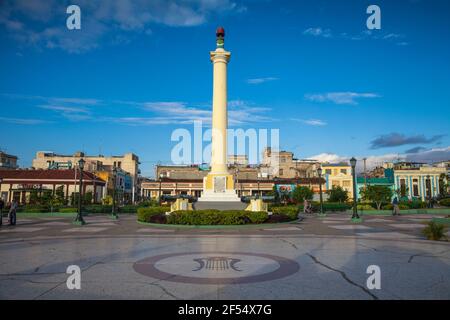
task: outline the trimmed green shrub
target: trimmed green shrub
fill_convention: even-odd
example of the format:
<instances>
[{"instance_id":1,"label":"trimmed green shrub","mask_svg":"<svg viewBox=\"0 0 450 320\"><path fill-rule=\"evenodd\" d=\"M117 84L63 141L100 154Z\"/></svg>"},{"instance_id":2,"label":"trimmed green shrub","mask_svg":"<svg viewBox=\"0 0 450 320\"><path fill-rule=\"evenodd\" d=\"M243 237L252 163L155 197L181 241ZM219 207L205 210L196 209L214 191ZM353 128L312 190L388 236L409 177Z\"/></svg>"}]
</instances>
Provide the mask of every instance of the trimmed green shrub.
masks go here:
<instances>
[{"instance_id":1,"label":"trimmed green shrub","mask_svg":"<svg viewBox=\"0 0 450 320\"><path fill-rule=\"evenodd\" d=\"M420 201L401 201L399 204L400 210L402 206L407 209L419 209L426 208L427 206L426 202Z\"/></svg>"},{"instance_id":2,"label":"trimmed green shrub","mask_svg":"<svg viewBox=\"0 0 450 320\"><path fill-rule=\"evenodd\" d=\"M47 211L42 209L34 208L30 208L32 209L27 209L24 211L22 212L29 213L44 213L49 211Z\"/></svg>"},{"instance_id":3,"label":"trimmed green shrub","mask_svg":"<svg viewBox=\"0 0 450 320\"><path fill-rule=\"evenodd\" d=\"M447 237L445 235L446 227L444 224L433 222L435 221L432 221L428 222L426 227L422 230L422 232L428 240L433 240L437 241Z\"/></svg>"},{"instance_id":4,"label":"trimmed green shrub","mask_svg":"<svg viewBox=\"0 0 450 320\"><path fill-rule=\"evenodd\" d=\"M285 215L289 217L291 219L289 220L294 220L298 218L298 214L300 210L300 207L302 208L303 206L282 206L280 207L273 207L270 209L272 213L276 215L279 214Z\"/></svg>"},{"instance_id":5,"label":"trimmed green shrub","mask_svg":"<svg viewBox=\"0 0 450 320\"><path fill-rule=\"evenodd\" d=\"M137 220L143 222L152 222L151 220L152 216L154 216L164 214L170 210L170 208L168 207L142 207L137 209Z\"/></svg>"},{"instance_id":6,"label":"trimmed green shrub","mask_svg":"<svg viewBox=\"0 0 450 320\"><path fill-rule=\"evenodd\" d=\"M403 203L400 203L399 205L399 209L402 210L409 210L410 208L409 206ZM387 204L383 206L383 210L393 210L393 205L391 204Z\"/></svg>"},{"instance_id":7,"label":"trimmed green shrub","mask_svg":"<svg viewBox=\"0 0 450 320\"><path fill-rule=\"evenodd\" d=\"M229 210L225 211L213 210L198 210L194 211L176 211L171 213L167 218L167 223L171 224L190 225L238 225L252 223L262 223L268 218L268 214L265 212L255 212L240 210Z\"/></svg>"},{"instance_id":8,"label":"trimmed green shrub","mask_svg":"<svg viewBox=\"0 0 450 320\"><path fill-rule=\"evenodd\" d=\"M28 205L20 208L21 209L16 211L20 212L31 213L46 213L52 211L49 209L51 208L47 206L35 205ZM55 208L54 211L57 211Z\"/></svg>"},{"instance_id":9,"label":"trimmed green shrub","mask_svg":"<svg viewBox=\"0 0 450 320\"><path fill-rule=\"evenodd\" d=\"M250 211L249 214L250 222L256 224L264 223L268 218L268 213L266 212L254 211L256 212Z\"/></svg>"},{"instance_id":10,"label":"trimmed green shrub","mask_svg":"<svg viewBox=\"0 0 450 320\"><path fill-rule=\"evenodd\" d=\"M83 212L95 214L98 213L111 213L112 211L112 206L108 205L89 205L87 206L83 206Z\"/></svg>"},{"instance_id":11,"label":"trimmed green shrub","mask_svg":"<svg viewBox=\"0 0 450 320\"><path fill-rule=\"evenodd\" d=\"M374 210L374 207L370 206L372 205L366 204L361 204L357 205L358 210Z\"/></svg>"},{"instance_id":12,"label":"trimmed green shrub","mask_svg":"<svg viewBox=\"0 0 450 320\"><path fill-rule=\"evenodd\" d=\"M446 198L441 200L440 199L439 204L443 206L450 207L450 198Z\"/></svg>"},{"instance_id":13,"label":"trimmed green shrub","mask_svg":"<svg viewBox=\"0 0 450 320\"><path fill-rule=\"evenodd\" d=\"M338 203L340 202L335 203L331 202L326 202L324 203L323 204L323 209L324 211L333 212L343 212L352 208L352 205L344 203Z\"/></svg>"},{"instance_id":14,"label":"trimmed green shrub","mask_svg":"<svg viewBox=\"0 0 450 320\"><path fill-rule=\"evenodd\" d=\"M61 213L74 213L78 212L78 209L76 208L71 207L67 208L60 208L59 211Z\"/></svg>"}]
</instances>

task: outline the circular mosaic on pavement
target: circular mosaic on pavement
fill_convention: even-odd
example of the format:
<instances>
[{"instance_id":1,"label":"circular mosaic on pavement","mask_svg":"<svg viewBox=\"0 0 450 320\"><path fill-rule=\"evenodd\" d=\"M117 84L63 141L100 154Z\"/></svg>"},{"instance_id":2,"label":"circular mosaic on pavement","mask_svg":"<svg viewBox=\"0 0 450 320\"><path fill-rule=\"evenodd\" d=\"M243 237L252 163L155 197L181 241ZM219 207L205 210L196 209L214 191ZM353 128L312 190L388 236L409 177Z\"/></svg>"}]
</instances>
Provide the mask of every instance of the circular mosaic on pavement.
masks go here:
<instances>
[{"instance_id":1,"label":"circular mosaic on pavement","mask_svg":"<svg viewBox=\"0 0 450 320\"><path fill-rule=\"evenodd\" d=\"M236 252L191 252L187 253L165 254L143 259L135 263L133 267L135 271L146 276L162 280L181 283L206 284L234 284L258 282L279 279L296 273L300 268L297 262L281 257L265 254L246 253Z\"/></svg>"}]
</instances>

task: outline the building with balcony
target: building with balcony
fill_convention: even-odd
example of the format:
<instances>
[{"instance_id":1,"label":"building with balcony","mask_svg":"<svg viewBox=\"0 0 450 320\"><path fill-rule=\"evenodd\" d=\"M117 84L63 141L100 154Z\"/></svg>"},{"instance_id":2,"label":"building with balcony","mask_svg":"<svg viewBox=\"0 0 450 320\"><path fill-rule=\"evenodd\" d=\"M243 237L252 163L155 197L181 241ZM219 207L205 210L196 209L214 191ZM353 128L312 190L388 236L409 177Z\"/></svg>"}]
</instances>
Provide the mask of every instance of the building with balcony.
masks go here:
<instances>
[{"instance_id":1,"label":"building with balcony","mask_svg":"<svg viewBox=\"0 0 450 320\"><path fill-rule=\"evenodd\" d=\"M18 157L13 155L8 154L2 151L0 151L0 170L13 170L18 168L17 161L18 161Z\"/></svg>"}]
</instances>

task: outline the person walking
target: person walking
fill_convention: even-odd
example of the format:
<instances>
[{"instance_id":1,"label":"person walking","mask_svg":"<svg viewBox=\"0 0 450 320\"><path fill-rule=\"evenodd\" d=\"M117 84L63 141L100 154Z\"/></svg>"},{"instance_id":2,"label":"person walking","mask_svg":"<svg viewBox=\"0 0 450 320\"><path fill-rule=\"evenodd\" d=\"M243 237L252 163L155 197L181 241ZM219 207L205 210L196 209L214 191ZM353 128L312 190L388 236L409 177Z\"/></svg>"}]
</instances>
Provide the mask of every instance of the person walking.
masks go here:
<instances>
[{"instance_id":1,"label":"person walking","mask_svg":"<svg viewBox=\"0 0 450 320\"><path fill-rule=\"evenodd\" d=\"M16 213L18 206L18 202L15 200L13 200L10 207L9 214L9 224L11 225L15 225L16 223Z\"/></svg>"},{"instance_id":2,"label":"person walking","mask_svg":"<svg viewBox=\"0 0 450 320\"><path fill-rule=\"evenodd\" d=\"M304 206L303 210L305 214L313 213L311 211L311 207L309 201L306 199L304 199L304 201L303 206Z\"/></svg>"},{"instance_id":3,"label":"person walking","mask_svg":"<svg viewBox=\"0 0 450 320\"><path fill-rule=\"evenodd\" d=\"M393 213L394 217L396 215L400 215L400 212L398 199L399 198L395 197L392 202L393 208Z\"/></svg>"}]
</instances>

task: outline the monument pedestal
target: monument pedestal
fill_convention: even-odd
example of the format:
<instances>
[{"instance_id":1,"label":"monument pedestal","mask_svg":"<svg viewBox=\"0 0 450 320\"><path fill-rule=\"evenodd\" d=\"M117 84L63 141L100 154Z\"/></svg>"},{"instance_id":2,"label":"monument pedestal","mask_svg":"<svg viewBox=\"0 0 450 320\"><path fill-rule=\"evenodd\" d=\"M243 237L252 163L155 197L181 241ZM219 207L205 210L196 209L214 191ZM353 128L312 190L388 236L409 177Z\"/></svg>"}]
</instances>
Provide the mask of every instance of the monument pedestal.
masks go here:
<instances>
[{"instance_id":1,"label":"monument pedestal","mask_svg":"<svg viewBox=\"0 0 450 320\"><path fill-rule=\"evenodd\" d=\"M201 196L198 200L198 202L241 202L234 188L234 179L233 175L227 173L223 174L218 174L210 173L204 178L203 183L203 191Z\"/></svg>"}]
</instances>

